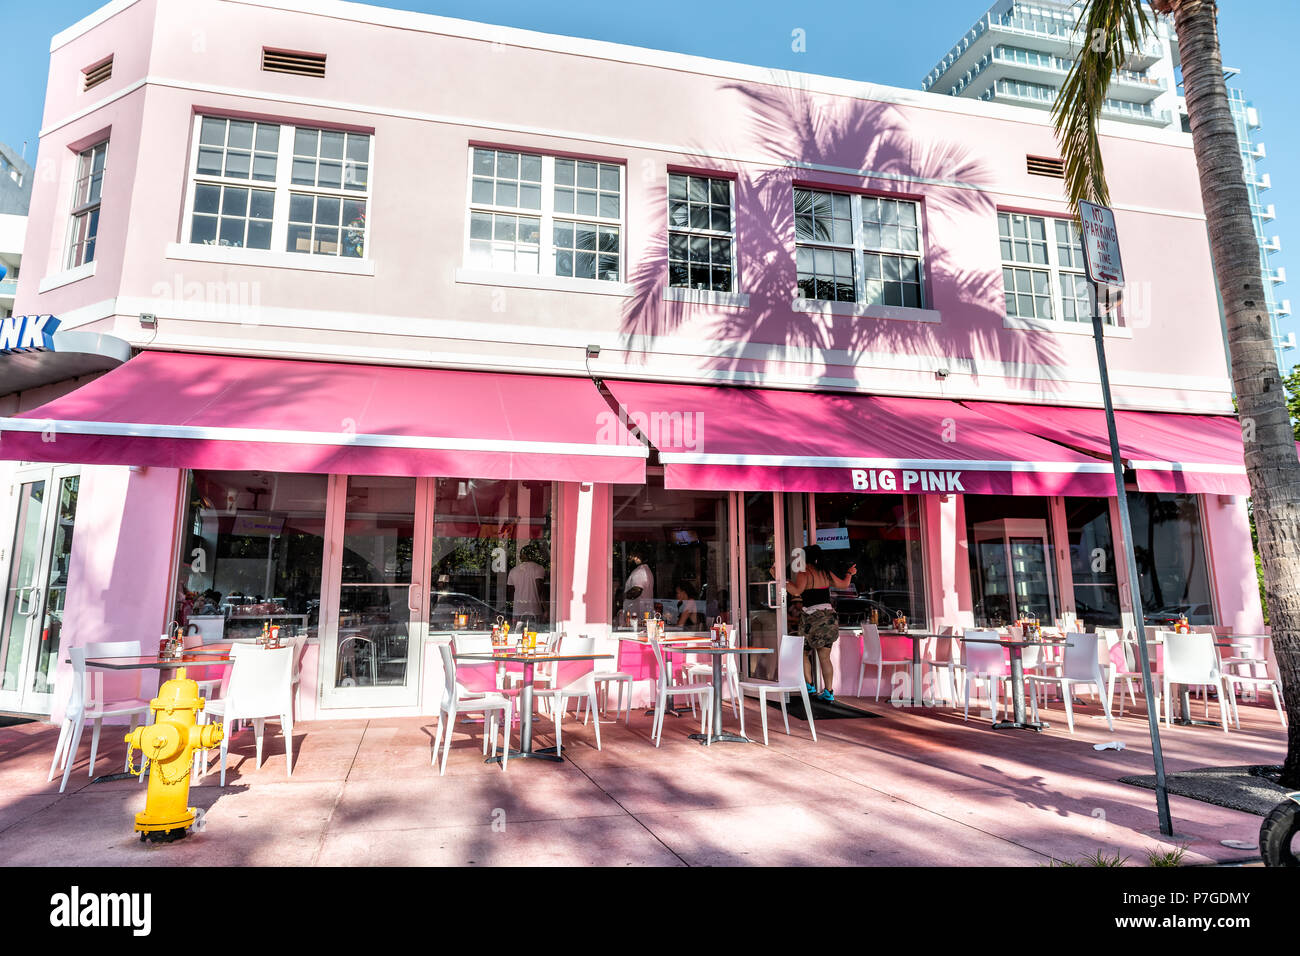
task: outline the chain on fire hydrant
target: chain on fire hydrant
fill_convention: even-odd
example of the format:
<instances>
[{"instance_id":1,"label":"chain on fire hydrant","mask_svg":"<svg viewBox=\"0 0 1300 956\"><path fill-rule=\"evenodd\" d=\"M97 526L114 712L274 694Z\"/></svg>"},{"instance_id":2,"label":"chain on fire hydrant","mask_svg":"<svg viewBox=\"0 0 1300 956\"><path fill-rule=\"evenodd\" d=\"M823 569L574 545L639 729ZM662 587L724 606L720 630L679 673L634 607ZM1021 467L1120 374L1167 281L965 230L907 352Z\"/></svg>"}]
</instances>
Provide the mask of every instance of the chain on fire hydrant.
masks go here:
<instances>
[{"instance_id":1,"label":"chain on fire hydrant","mask_svg":"<svg viewBox=\"0 0 1300 956\"><path fill-rule=\"evenodd\" d=\"M150 769L145 810L135 816L135 830L140 832L142 841L168 842L184 837L195 820L196 809L187 806L192 761L196 750L214 748L220 744L223 735L221 724L197 725L197 713L204 708L205 700L199 697L197 683L186 678L185 668L179 668L176 677L164 683L150 706L156 718L152 725L136 728L124 737L128 745L128 761L135 749L141 750L141 765L138 771L132 765L132 773L138 776L144 772L145 759L149 761Z\"/></svg>"}]
</instances>

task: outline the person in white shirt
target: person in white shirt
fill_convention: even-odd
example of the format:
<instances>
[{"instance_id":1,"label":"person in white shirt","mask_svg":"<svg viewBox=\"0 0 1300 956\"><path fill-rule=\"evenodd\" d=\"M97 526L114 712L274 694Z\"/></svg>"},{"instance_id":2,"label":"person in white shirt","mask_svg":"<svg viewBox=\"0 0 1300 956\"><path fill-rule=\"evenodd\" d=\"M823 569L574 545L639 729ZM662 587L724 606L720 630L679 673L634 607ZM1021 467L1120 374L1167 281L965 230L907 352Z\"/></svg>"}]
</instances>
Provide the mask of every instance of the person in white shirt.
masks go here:
<instances>
[{"instance_id":1,"label":"person in white shirt","mask_svg":"<svg viewBox=\"0 0 1300 956\"><path fill-rule=\"evenodd\" d=\"M512 615L517 620L525 618L541 619L545 602L542 592L543 584L546 573L545 568L534 559L538 556L532 547L521 550L521 561L509 572L506 582L512 596Z\"/></svg>"},{"instance_id":2,"label":"person in white shirt","mask_svg":"<svg viewBox=\"0 0 1300 956\"><path fill-rule=\"evenodd\" d=\"M652 616L654 612L654 574L645 562L645 553L640 549L634 549L629 556L634 568L629 574L624 586L623 597L623 610L631 614L640 621L648 611Z\"/></svg>"}]
</instances>

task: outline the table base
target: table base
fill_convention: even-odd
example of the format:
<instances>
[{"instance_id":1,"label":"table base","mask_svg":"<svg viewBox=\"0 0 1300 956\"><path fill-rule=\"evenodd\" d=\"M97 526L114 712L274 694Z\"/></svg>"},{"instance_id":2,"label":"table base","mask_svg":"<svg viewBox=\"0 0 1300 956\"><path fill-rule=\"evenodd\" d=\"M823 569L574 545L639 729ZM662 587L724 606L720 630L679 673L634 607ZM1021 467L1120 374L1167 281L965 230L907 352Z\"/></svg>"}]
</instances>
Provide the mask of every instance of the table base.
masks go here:
<instances>
[{"instance_id":1,"label":"table base","mask_svg":"<svg viewBox=\"0 0 1300 956\"><path fill-rule=\"evenodd\" d=\"M1172 719L1172 724L1182 726L1204 726L1209 727L1222 728L1222 724L1218 722L1206 720L1177 717Z\"/></svg>"},{"instance_id":2,"label":"table base","mask_svg":"<svg viewBox=\"0 0 1300 956\"><path fill-rule=\"evenodd\" d=\"M1000 721L992 723L992 729L1030 729L1039 732L1050 727L1050 723L1044 722L1039 723L1020 721Z\"/></svg>"},{"instance_id":3,"label":"table base","mask_svg":"<svg viewBox=\"0 0 1300 956\"><path fill-rule=\"evenodd\" d=\"M672 707L665 707L665 715L679 717L691 714L690 708ZM652 717L656 712L656 708L649 708L644 711L643 716Z\"/></svg>"},{"instance_id":4,"label":"table base","mask_svg":"<svg viewBox=\"0 0 1300 956\"><path fill-rule=\"evenodd\" d=\"M730 742L753 743L748 737L728 732L723 732L710 735L699 733L689 735L689 739L700 741L701 745L706 745L715 742Z\"/></svg>"},{"instance_id":5,"label":"table base","mask_svg":"<svg viewBox=\"0 0 1300 956\"><path fill-rule=\"evenodd\" d=\"M540 759L555 762L563 762L563 758L554 753L558 748L542 748L544 749L526 751L510 750L507 755L512 759L525 758ZM506 758L503 754L498 756L485 758L484 763L500 763Z\"/></svg>"}]
</instances>

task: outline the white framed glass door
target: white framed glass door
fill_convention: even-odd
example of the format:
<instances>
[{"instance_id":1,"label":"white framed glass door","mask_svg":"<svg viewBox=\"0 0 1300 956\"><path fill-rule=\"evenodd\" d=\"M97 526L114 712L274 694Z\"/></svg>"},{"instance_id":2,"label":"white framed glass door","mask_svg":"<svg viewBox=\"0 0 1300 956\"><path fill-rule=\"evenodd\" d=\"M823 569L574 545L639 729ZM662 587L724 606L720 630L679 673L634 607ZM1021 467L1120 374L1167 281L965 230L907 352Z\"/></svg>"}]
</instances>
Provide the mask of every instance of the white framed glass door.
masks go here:
<instances>
[{"instance_id":1,"label":"white framed glass door","mask_svg":"<svg viewBox=\"0 0 1300 956\"><path fill-rule=\"evenodd\" d=\"M429 556L428 540L431 532L433 481L423 478L334 475L330 477L326 563L324 571L320 682L323 708L413 706L418 703L423 645L428 628Z\"/></svg>"},{"instance_id":2,"label":"white framed glass door","mask_svg":"<svg viewBox=\"0 0 1300 956\"><path fill-rule=\"evenodd\" d=\"M1054 622L1057 614L1056 588L1053 580L1050 539L1045 521L1038 519L1008 519L976 524L974 530L977 578L975 585L981 611L979 625L1004 625L1021 618L1036 618L1048 623Z\"/></svg>"},{"instance_id":3,"label":"white framed glass door","mask_svg":"<svg viewBox=\"0 0 1300 956\"><path fill-rule=\"evenodd\" d=\"M75 465L17 470L9 495L9 520L0 532L0 580L5 584L3 614L0 618L0 709L33 714L47 714L51 712L54 675L57 667L80 475Z\"/></svg>"},{"instance_id":4,"label":"white framed glass door","mask_svg":"<svg viewBox=\"0 0 1300 956\"><path fill-rule=\"evenodd\" d=\"M781 635L796 632L797 627L786 586L789 574L802 568L802 551L811 522L808 495L779 492L735 492L732 511L737 515L738 574L743 584L739 591L741 605L739 609L740 638L743 643L772 648L773 654L744 657L749 675L759 679L775 680Z\"/></svg>"}]
</instances>

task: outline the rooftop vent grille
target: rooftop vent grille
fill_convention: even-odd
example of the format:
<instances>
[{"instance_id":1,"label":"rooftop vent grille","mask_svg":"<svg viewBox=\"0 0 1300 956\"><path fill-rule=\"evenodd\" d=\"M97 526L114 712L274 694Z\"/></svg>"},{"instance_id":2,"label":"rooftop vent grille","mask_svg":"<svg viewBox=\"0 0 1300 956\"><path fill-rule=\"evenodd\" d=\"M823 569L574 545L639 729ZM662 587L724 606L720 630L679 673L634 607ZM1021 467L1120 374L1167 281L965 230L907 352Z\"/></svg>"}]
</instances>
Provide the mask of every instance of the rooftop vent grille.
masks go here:
<instances>
[{"instance_id":1,"label":"rooftop vent grille","mask_svg":"<svg viewBox=\"0 0 1300 956\"><path fill-rule=\"evenodd\" d=\"M1064 165L1063 160L1043 157L1027 156L1027 172L1032 175L1045 176L1064 180Z\"/></svg>"},{"instance_id":2,"label":"rooftop vent grille","mask_svg":"<svg viewBox=\"0 0 1300 956\"><path fill-rule=\"evenodd\" d=\"M326 55L279 50L264 48L262 56L262 69L266 71L312 77L324 77L326 69Z\"/></svg>"},{"instance_id":3,"label":"rooftop vent grille","mask_svg":"<svg viewBox=\"0 0 1300 956\"><path fill-rule=\"evenodd\" d=\"M84 78L83 91L89 90L108 80L112 76L113 56L97 64L83 70Z\"/></svg>"}]
</instances>

